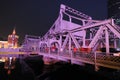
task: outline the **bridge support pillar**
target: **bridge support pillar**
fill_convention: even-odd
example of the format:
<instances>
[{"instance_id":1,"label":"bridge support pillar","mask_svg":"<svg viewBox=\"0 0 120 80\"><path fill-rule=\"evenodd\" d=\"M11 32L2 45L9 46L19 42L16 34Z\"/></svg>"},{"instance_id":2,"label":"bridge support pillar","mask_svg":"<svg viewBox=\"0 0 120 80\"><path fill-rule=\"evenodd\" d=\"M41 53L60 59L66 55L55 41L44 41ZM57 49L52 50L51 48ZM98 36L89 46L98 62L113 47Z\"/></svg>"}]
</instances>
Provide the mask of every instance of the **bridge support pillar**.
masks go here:
<instances>
[{"instance_id":1,"label":"bridge support pillar","mask_svg":"<svg viewBox=\"0 0 120 80\"><path fill-rule=\"evenodd\" d=\"M50 65L55 63L59 61L58 60L48 57L44 56L43 59L45 65Z\"/></svg>"},{"instance_id":2,"label":"bridge support pillar","mask_svg":"<svg viewBox=\"0 0 120 80\"><path fill-rule=\"evenodd\" d=\"M100 69L99 66L95 65L95 71L98 71Z\"/></svg>"}]
</instances>

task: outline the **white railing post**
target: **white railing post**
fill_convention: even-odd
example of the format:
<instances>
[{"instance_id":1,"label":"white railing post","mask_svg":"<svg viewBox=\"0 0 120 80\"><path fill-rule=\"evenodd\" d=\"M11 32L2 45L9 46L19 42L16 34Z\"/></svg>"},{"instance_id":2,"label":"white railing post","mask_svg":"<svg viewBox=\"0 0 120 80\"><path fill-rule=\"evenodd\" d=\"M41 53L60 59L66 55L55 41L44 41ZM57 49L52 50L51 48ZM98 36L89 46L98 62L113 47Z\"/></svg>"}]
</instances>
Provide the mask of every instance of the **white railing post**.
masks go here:
<instances>
[{"instance_id":1,"label":"white railing post","mask_svg":"<svg viewBox=\"0 0 120 80\"><path fill-rule=\"evenodd\" d=\"M97 60L96 62L97 58L97 55L95 51L94 53L94 59L95 67L95 71L98 71L99 69L97 65Z\"/></svg>"}]
</instances>

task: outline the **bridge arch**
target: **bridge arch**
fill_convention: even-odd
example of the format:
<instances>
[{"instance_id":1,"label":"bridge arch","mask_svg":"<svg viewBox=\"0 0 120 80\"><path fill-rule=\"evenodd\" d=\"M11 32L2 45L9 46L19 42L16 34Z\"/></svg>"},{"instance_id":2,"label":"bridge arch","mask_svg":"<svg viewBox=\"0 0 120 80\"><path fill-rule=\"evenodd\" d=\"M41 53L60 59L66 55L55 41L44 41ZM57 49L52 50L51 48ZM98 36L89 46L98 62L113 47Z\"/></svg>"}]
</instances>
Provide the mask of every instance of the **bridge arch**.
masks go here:
<instances>
[{"instance_id":1,"label":"bridge arch","mask_svg":"<svg viewBox=\"0 0 120 80\"><path fill-rule=\"evenodd\" d=\"M48 52L48 43L45 42L42 42L39 44L40 52Z\"/></svg>"},{"instance_id":2,"label":"bridge arch","mask_svg":"<svg viewBox=\"0 0 120 80\"><path fill-rule=\"evenodd\" d=\"M58 41L52 41L50 44L50 51L54 53L58 53L60 48L60 42Z\"/></svg>"}]
</instances>

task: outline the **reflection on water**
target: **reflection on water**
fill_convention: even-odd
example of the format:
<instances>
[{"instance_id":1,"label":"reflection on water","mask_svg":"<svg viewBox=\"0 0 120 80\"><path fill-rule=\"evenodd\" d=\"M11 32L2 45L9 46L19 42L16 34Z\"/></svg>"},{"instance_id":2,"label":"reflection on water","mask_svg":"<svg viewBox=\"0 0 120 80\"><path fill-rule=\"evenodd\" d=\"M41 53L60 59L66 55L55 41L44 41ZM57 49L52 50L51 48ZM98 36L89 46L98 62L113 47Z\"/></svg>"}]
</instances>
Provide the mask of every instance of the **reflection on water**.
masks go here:
<instances>
[{"instance_id":1,"label":"reflection on water","mask_svg":"<svg viewBox=\"0 0 120 80\"><path fill-rule=\"evenodd\" d=\"M6 68L5 70L4 67L4 63L0 63L0 80L120 80L120 74L119 70L118 72L112 73L112 70L106 69L105 68L106 72L106 73L101 71L97 72L94 71L94 68L88 65L89 67L85 66L87 67L82 67L77 65L73 65L72 63L72 65L68 63L62 62L55 63L54 65L43 65L43 62L40 56L36 56L38 57L31 57L21 60L23 59L16 59L15 68L11 71L11 75L10 73L8 76ZM118 74L116 75L115 73L116 73Z\"/></svg>"}]
</instances>

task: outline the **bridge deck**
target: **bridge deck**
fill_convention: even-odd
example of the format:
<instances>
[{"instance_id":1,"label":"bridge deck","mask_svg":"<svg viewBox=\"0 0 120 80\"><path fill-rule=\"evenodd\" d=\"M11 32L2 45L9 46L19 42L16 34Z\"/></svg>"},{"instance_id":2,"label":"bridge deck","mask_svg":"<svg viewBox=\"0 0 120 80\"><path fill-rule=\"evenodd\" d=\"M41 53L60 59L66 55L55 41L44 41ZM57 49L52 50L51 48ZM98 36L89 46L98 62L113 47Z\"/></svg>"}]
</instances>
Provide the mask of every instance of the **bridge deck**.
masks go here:
<instances>
[{"instance_id":1,"label":"bridge deck","mask_svg":"<svg viewBox=\"0 0 120 80\"><path fill-rule=\"evenodd\" d=\"M71 53L71 54L67 52L62 53L64 52L58 53L54 53L50 52L52 53L39 52L38 55L41 55L51 58L64 61L71 61L71 63L81 65L81 63L85 63L90 64L97 66L99 66L115 69L120 70L120 56L109 55L105 55L101 53L95 53L97 54L89 53L81 53L79 52L75 54ZM11 57L9 56L14 57L19 57L20 54L24 54L27 55L31 53L21 52L0 52L0 57ZM32 54L34 54L33 52Z\"/></svg>"},{"instance_id":2,"label":"bridge deck","mask_svg":"<svg viewBox=\"0 0 120 80\"><path fill-rule=\"evenodd\" d=\"M81 62L94 65L96 66L100 66L114 69L120 70L120 57L118 56L108 55L104 55L99 53L95 55L96 54L90 54L92 53L87 54L83 53L78 53L74 55L72 53L72 55L68 53L57 53L59 54L55 53L48 53L40 52L39 55L41 55L56 59L66 61L70 61L75 64L77 63L75 62L79 62L77 64L81 63Z\"/></svg>"}]
</instances>

